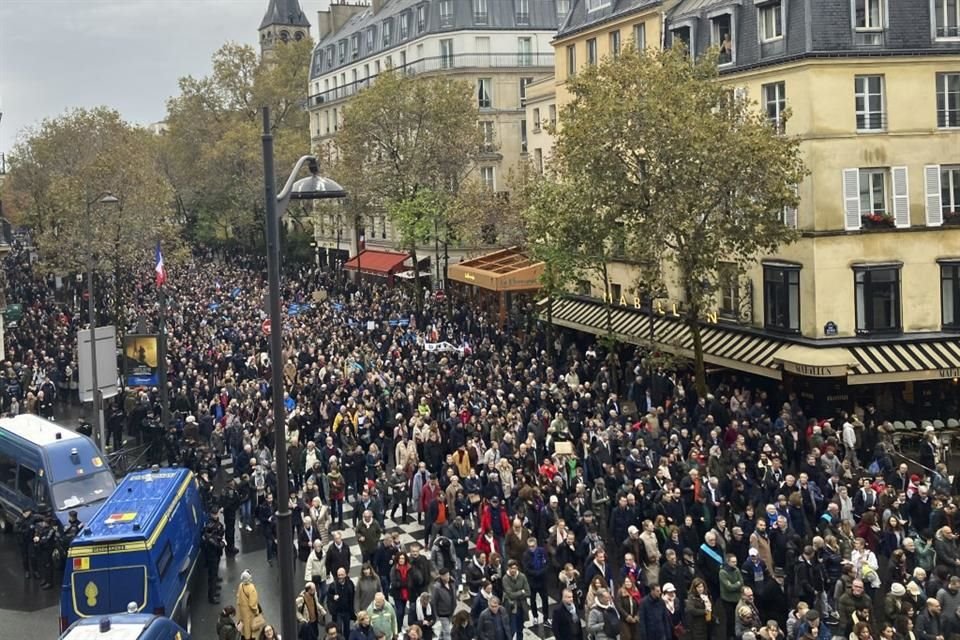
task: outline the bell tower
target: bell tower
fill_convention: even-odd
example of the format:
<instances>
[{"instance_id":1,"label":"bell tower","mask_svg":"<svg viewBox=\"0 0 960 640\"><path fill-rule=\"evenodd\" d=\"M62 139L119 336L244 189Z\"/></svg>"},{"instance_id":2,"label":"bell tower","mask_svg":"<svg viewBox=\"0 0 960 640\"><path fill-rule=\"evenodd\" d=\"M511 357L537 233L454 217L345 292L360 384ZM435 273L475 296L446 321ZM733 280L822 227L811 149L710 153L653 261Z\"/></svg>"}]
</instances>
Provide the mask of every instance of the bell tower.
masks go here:
<instances>
[{"instance_id":1,"label":"bell tower","mask_svg":"<svg viewBox=\"0 0 960 640\"><path fill-rule=\"evenodd\" d=\"M290 41L299 41L309 36L310 24L301 8L298 0L269 0L268 6L259 28L261 55L266 58L271 55L277 45Z\"/></svg>"}]
</instances>

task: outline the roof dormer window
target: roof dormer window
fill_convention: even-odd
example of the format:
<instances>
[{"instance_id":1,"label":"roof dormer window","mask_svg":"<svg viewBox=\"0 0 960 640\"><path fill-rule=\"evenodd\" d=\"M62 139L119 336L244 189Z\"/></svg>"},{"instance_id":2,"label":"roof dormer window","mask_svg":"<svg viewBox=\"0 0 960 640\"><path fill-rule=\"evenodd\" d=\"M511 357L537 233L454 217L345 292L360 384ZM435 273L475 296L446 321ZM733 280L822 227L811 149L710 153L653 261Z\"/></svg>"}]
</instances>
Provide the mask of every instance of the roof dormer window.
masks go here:
<instances>
[{"instance_id":1,"label":"roof dormer window","mask_svg":"<svg viewBox=\"0 0 960 640\"><path fill-rule=\"evenodd\" d=\"M338 62L341 64L345 62L346 56L346 52L347 44L346 40L341 40L338 44Z\"/></svg>"},{"instance_id":2,"label":"roof dormer window","mask_svg":"<svg viewBox=\"0 0 960 640\"><path fill-rule=\"evenodd\" d=\"M405 12L400 14L399 23L399 36L400 40L404 40L408 38L410 34L410 12Z\"/></svg>"},{"instance_id":3,"label":"roof dormer window","mask_svg":"<svg viewBox=\"0 0 960 640\"><path fill-rule=\"evenodd\" d=\"M392 24L391 20L384 20L382 28L382 47L387 48L391 45L392 39Z\"/></svg>"}]
</instances>

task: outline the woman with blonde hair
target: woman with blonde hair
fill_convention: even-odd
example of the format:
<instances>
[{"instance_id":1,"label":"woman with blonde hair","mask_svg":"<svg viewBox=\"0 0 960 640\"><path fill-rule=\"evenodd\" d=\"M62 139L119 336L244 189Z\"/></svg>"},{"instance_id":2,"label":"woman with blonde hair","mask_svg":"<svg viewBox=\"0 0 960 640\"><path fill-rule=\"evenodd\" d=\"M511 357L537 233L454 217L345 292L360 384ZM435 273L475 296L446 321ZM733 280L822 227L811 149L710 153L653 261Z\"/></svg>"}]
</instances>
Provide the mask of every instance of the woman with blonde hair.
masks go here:
<instances>
[{"instance_id":1,"label":"woman with blonde hair","mask_svg":"<svg viewBox=\"0 0 960 640\"><path fill-rule=\"evenodd\" d=\"M499 472L501 482L501 486L505 496L509 496L513 493L514 483L513 469L507 458L501 458L497 464L497 468Z\"/></svg>"}]
</instances>

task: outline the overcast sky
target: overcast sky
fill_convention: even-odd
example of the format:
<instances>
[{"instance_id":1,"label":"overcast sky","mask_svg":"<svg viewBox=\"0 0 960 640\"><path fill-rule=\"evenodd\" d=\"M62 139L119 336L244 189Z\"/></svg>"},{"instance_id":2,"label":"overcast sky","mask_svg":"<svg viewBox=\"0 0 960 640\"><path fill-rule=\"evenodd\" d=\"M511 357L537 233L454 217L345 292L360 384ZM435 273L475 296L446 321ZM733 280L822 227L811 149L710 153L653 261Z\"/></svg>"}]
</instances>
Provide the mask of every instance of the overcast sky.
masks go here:
<instances>
[{"instance_id":1,"label":"overcast sky","mask_svg":"<svg viewBox=\"0 0 960 640\"><path fill-rule=\"evenodd\" d=\"M166 98L178 94L177 79L186 75L202 76L209 73L211 54L227 41L257 45L257 30L269 0L0 0L0 138L0 152L9 151L20 129L75 107L111 106L132 122L147 124L164 119ZM299 0L316 33L316 13L328 0Z\"/></svg>"}]
</instances>

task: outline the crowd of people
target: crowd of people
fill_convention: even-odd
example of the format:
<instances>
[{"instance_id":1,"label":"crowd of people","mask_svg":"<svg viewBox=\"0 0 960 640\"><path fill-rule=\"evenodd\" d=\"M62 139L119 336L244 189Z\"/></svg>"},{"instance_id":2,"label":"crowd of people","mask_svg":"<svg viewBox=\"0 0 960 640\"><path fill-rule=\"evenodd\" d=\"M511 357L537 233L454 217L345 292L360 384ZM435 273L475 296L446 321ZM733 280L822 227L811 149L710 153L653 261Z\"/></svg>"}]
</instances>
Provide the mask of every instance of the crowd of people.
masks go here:
<instances>
[{"instance_id":1,"label":"crowd of people","mask_svg":"<svg viewBox=\"0 0 960 640\"><path fill-rule=\"evenodd\" d=\"M129 392L112 414L119 431L138 439L159 428L151 461L190 466L197 473L216 526L204 533L209 567L236 551L235 534L241 528L263 535L271 564L277 555L275 438L286 437L298 561L304 586L295 603L303 640L432 640L513 640L531 628L565 640L825 640L947 640L960 636L959 474L952 482L931 433L925 437L924 467L904 461L891 446L888 420L874 406L838 408L836 416L809 416L797 395L731 378L715 381L709 394L698 394L687 373L655 368L642 349L603 347L589 337L545 328L522 304L501 328L493 314L450 291L451 306L430 296L418 314L411 289L370 282L348 283L340 274L290 266L284 277L284 353L274 363L261 328L266 279L258 262L197 255L193 263L172 269L168 280L169 386L173 423L159 426L159 395L154 388ZM11 294L25 303L25 317L8 336L2 409L54 414L47 400L70 386L79 316L68 304L57 303L54 282L34 274L21 252L7 259ZM277 637L260 606L252 574L247 572L216 626L221 640ZM126 318L156 319L156 297L147 274L129 284ZM405 546L384 526L386 517L400 523L416 517L427 533L424 541ZM269 382L272 366L283 368L286 425L274 424ZM232 476L221 490L214 482L222 456L232 459ZM355 540L344 540L344 504L350 504ZM456 352L429 351L425 343L455 344ZM214 570L208 597L221 600ZM350 575L354 557L363 564L359 576Z\"/></svg>"}]
</instances>

